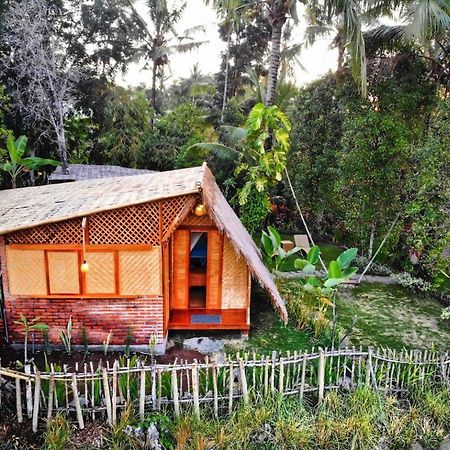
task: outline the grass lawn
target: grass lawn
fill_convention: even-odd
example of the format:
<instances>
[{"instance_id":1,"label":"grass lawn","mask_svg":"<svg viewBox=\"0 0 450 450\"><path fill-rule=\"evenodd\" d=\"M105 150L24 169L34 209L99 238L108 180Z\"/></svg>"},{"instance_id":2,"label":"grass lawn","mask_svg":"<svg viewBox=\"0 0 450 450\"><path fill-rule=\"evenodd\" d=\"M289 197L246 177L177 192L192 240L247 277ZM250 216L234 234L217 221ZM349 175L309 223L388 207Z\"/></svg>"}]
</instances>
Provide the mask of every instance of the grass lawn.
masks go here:
<instances>
[{"instance_id":1,"label":"grass lawn","mask_svg":"<svg viewBox=\"0 0 450 450\"><path fill-rule=\"evenodd\" d=\"M442 351L450 349L450 329L438 321L442 307L434 298L408 292L397 286L364 283L358 287L341 289L337 306L338 322L341 329L346 330L350 329L355 318L355 323L349 337L350 345L361 346L387 347L398 349L406 348L427 349L435 348ZM311 335L290 325L285 326L278 318L268 301L256 297L252 304L252 328L247 348L266 354L276 350L282 351L307 350L322 344Z\"/></svg>"}]
</instances>

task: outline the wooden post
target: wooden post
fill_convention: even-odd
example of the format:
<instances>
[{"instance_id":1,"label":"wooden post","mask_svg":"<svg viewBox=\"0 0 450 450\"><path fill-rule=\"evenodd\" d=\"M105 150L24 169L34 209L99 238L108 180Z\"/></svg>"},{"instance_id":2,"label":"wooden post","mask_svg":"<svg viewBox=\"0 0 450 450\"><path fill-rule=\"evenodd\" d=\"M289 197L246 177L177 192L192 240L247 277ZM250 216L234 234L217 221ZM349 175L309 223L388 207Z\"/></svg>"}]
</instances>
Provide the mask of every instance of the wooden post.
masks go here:
<instances>
[{"instance_id":1,"label":"wooden post","mask_svg":"<svg viewBox=\"0 0 450 450\"><path fill-rule=\"evenodd\" d=\"M78 391L77 380L76 376L73 372L72 377L72 385L73 399L75 406L79 427L80 429L84 429L84 422L81 407Z\"/></svg>"},{"instance_id":2,"label":"wooden post","mask_svg":"<svg viewBox=\"0 0 450 450\"><path fill-rule=\"evenodd\" d=\"M23 421L22 400L21 393L20 379L16 377L15 381L16 389L16 408L18 420L19 423L22 423Z\"/></svg>"},{"instance_id":3,"label":"wooden post","mask_svg":"<svg viewBox=\"0 0 450 450\"><path fill-rule=\"evenodd\" d=\"M116 360L113 365L113 370L112 391L112 424L116 426L117 420L117 393L118 383L117 374L118 364L117 360Z\"/></svg>"},{"instance_id":4,"label":"wooden post","mask_svg":"<svg viewBox=\"0 0 450 450\"><path fill-rule=\"evenodd\" d=\"M139 417L141 421L144 420L145 414L145 370L142 366L140 373L140 382L139 403Z\"/></svg>"},{"instance_id":5,"label":"wooden post","mask_svg":"<svg viewBox=\"0 0 450 450\"><path fill-rule=\"evenodd\" d=\"M197 418L201 417L200 416L199 395L199 376L197 362L196 360L192 368L192 384L193 396L194 408L194 412Z\"/></svg>"},{"instance_id":6,"label":"wooden post","mask_svg":"<svg viewBox=\"0 0 450 450\"><path fill-rule=\"evenodd\" d=\"M318 399L319 405L322 401L324 396L325 376L325 367L326 363L324 350L320 349L319 356L318 380Z\"/></svg>"},{"instance_id":7,"label":"wooden post","mask_svg":"<svg viewBox=\"0 0 450 450\"><path fill-rule=\"evenodd\" d=\"M33 399L32 388L30 379L27 379L26 384L26 400L27 414L30 419L32 417L33 403ZM31 376L31 367L29 363L25 363L24 370L25 374Z\"/></svg>"},{"instance_id":8,"label":"wooden post","mask_svg":"<svg viewBox=\"0 0 450 450\"><path fill-rule=\"evenodd\" d=\"M178 380L177 373L176 369L172 370L171 374L172 388L172 393L174 404L174 408L175 416L178 418L180 415L180 408L178 392Z\"/></svg>"},{"instance_id":9,"label":"wooden post","mask_svg":"<svg viewBox=\"0 0 450 450\"><path fill-rule=\"evenodd\" d=\"M32 428L33 432L37 432L38 426L39 409L40 397L41 382L40 373L36 371L35 378L35 383L34 402L33 409L32 424Z\"/></svg>"},{"instance_id":10,"label":"wooden post","mask_svg":"<svg viewBox=\"0 0 450 450\"><path fill-rule=\"evenodd\" d=\"M214 414L217 419L218 416L218 392L217 373L217 368L215 362L212 367L212 378L213 386L214 406Z\"/></svg>"},{"instance_id":11,"label":"wooden post","mask_svg":"<svg viewBox=\"0 0 450 450\"><path fill-rule=\"evenodd\" d=\"M110 393L108 377L107 370L106 368L102 368L102 372L104 389L104 394L107 413L108 423L110 425L112 425L112 409Z\"/></svg>"},{"instance_id":12,"label":"wooden post","mask_svg":"<svg viewBox=\"0 0 450 450\"><path fill-rule=\"evenodd\" d=\"M239 366L241 382L243 398L244 404L247 405L249 404L249 399L247 383L245 367L244 368L244 363L241 358L240 360L239 358Z\"/></svg>"},{"instance_id":13,"label":"wooden post","mask_svg":"<svg viewBox=\"0 0 450 450\"><path fill-rule=\"evenodd\" d=\"M233 392L234 380L233 365L231 362L229 365L229 374L230 372L229 379L229 390L228 407L228 411L230 415L232 413L233 403Z\"/></svg>"},{"instance_id":14,"label":"wooden post","mask_svg":"<svg viewBox=\"0 0 450 450\"><path fill-rule=\"evenodd\" d=\"M279 385L278 389L281 394L283 393L284 389L284 359L282 358L280 358L279 380Z\"/></svg>"},{"instance_id":15,"label":"wooden post","mask_svg":"<svg viewBox=\"0 0 450 450\"><path fill-rule=\"evenodd\" d=\"M55 382L53 374L50 376L49 385L49 394L48 403L47 416L47 420L50 420L52 416L53 410L53 401L55 386Z\"/></svg>"},{"instance_id":16,"label":"wooden post","mask_svg":"<svg viewBox=\"0 0 450 450\"><path fill-rule=\"evenodd\" d=\"M306 373L306 369L307 357L306 352L304 352L303 355L301 373L301 378L299 396L301 401L303 400L305 384Z\"/></svg>"}]
</instances>

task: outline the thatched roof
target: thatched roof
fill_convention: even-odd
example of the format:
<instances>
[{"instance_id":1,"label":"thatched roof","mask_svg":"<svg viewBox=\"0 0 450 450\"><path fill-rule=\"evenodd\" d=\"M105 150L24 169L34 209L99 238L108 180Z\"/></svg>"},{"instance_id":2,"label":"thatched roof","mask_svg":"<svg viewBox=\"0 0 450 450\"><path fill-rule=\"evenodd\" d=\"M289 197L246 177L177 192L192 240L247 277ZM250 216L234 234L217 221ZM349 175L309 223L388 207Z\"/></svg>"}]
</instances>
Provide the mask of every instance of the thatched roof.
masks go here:
<instances>
[{"instance_id":1,"label":"thatched roof","mask_svg":"<svg viewBox=\"0 0 450 450\"><path fill-rule=\"evenodd\" d=\"M128 168L119 166L111 165L78 164L77 164L68 164L68 173L63 172L62 166L58 166L49 177L49 183L55 183L86 180L89 179L104 178L139 175L142 174L155 173L155 171L149 170Z\"/></svg>"},{"instance_id":2,"label":"thatched roof","mask_svg":"<svg viewBox=\"0 0 450 450\"><path fill-rule=\"evenodd\" d=\"M218 228L226 234L236 249L246 260L253 275L271 296L274 305L283 320L287 321L287 314L285 306L271 275L263 263L257 246L224 197L216 183L213 175L206 165L199 167L132 176L86 180L77 182L15 189L0 191L0 235L32 227L89 215L105 211L187 194L201 194L211 216Z\"/></svg>"}]
</instances>

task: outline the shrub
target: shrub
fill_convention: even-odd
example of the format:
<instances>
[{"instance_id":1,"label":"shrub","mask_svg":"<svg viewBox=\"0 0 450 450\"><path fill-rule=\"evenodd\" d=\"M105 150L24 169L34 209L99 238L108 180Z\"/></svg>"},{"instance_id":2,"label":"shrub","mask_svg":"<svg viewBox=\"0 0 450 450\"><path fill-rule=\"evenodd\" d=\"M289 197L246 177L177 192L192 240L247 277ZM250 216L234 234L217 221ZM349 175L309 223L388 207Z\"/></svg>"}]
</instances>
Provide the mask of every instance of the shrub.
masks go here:
<instances>
[{"instance_id":1,"label":"shrub","mask_svg":"<svg viewBox=\"0 0 450 450\"><path fill-rule=\"evenodd\" d=\"M379 263L373 262L370 267L366 273L371 275L384 276L388 276L392 274L392 270L387 266ZM369 258L362 256L357 256L354 262L355 266L357 266L362 272L366 267L369 262Z\"/></svg>"},{"instance_id":2,"label":"shrub","mask_svg":"<svg viewBox=\"0 0 450 450\"><path fill-rule=\"evenodd\" d=\"M432 289L432 285L428 282L422 279L423 278L413 277L410 273L404 272L392 275L392 278L401 286L417 292L428 292Z\"/></svg>"}]
</instances>

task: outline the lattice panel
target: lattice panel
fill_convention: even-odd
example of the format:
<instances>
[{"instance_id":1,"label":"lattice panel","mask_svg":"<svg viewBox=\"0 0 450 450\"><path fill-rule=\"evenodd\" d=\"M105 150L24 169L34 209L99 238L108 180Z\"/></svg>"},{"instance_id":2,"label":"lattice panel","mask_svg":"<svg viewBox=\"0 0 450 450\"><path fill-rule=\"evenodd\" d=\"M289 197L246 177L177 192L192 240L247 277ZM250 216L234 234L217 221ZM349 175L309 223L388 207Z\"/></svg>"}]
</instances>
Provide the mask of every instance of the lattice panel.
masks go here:
<instances>
[{"instance_id":1,"label":"lattice panel","mask_svg":"<svg viewBox=\"0 0 450 450\"><path fill-rule=\"evenodd\" d=\"M159 202L152 202L100 213L89 217L89 244L144 244L159 245L160 238L159 217Z\"/></svg>"},{"instance_id":2,"label":"lattice panel","mask_svg":"<svg viewBox=\"0 0 450 450\"><path fill-rule=\"evenodd\" d=\"M177 218L180 212L185 208L187 204L192 198L190 195L176 197L162 201L163 225L162 227L163 235L167 233L173 223Z\"/></svg>"},{"instance_id":3,"label":"lattice panel","mask_svg":"<svg viewBox=\"0 0 450 450\"><path fill-rule=\"evenodd\" d=\"M30 228L7 235L7 244L82 244L82 237L81 218L62 222L49 224L37 227Z\"/></svg>"}]
</instances>

